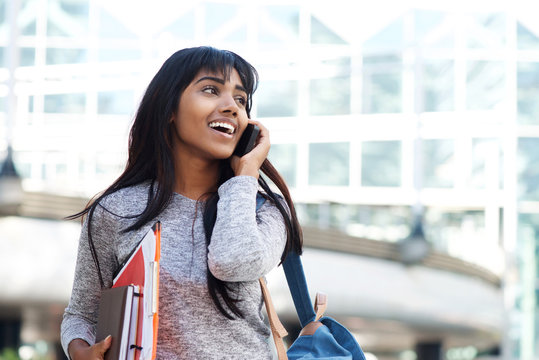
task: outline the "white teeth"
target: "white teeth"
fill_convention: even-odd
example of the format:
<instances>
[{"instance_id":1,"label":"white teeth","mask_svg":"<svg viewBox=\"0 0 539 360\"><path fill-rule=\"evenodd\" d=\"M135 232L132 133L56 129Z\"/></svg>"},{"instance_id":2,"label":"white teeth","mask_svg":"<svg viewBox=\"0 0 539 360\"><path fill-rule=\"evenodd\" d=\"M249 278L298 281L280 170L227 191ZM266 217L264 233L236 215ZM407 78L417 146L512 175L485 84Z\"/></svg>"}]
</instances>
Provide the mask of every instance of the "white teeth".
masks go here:
<instances>
[{"instance_id":1,"label":"white teeth","mask_svg":"<svg viewBox=\"0 0 539 360\"><path fill-rule=\"evenodd\" d=\"M228 123L218 122L213 122L208 125L212 128L215 128L220 127L226 129L228 134L230 134L234 133L235 129L232 125Z\"/></svg>"}]
</instances>

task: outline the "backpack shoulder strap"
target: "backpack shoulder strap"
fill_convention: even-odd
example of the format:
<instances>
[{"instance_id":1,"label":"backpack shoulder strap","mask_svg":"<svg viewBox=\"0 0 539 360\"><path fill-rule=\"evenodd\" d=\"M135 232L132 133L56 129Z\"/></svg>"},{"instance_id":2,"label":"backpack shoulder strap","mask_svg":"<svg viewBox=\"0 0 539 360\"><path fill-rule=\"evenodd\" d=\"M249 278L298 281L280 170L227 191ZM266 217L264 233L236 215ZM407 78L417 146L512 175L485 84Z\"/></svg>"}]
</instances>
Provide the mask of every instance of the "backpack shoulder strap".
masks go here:
<instances>
[{"instance_id":1,"label":"backpack shoulder strap","mask_svg":"<svg viewBox=\"0 0 539 360\"><path fill-rule=\"evenodd\" d=\"M258 211L265 202L266 200L267 199L258 192L256 196L256 210Z\"/></svg>"},{"instance_id":2,"label":"backpack shoulder strap","mask_svg":"<svg viewBox=\"0 0 539 360\"><path fill-rule=\"evenodd\" d=\"M295 252L291 251L287 256L282 265L284 270L290 292L302 327L303 327L316 318L316 314L313 307L310 297L300 257ZM265 203L266 199L263 195L257 192L256 203L256 209L258 210Z\"/></svg>"},{"instance_id":3,"label":"backpack shoulder strap","mask_svg":"<svg viewBox=\"0 0 539 360\"><path fill-rule=\"evenodd\" d=\"M295 253L292 250L287 256L283 263L283 267L287 281L302 328L317 317L313 307L309 293L305 276L300 256Z\"/></svg>"}]
</instances>

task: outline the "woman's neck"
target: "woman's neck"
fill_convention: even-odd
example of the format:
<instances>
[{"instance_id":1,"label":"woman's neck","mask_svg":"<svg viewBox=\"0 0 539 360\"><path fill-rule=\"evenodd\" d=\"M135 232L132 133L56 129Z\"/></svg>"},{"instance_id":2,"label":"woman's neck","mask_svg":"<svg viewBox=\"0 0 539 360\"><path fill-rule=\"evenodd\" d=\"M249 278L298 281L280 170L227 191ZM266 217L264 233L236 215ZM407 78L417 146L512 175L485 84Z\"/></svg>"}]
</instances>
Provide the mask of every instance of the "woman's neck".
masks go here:
<instances>
[{"instance_id":1,"label":"woman's neck","mask_svg":"<svg viewBox=\"0 0 539 360\"><path fill-rule=\"evenodd\" d=\"M217 185L219 174L219 161L207 161L195 158L183 159L181 157L176 159L175 164L175 182L174 191L190 199L199 200L203 195L217 190Z\"/></svg>"}]
</instances>

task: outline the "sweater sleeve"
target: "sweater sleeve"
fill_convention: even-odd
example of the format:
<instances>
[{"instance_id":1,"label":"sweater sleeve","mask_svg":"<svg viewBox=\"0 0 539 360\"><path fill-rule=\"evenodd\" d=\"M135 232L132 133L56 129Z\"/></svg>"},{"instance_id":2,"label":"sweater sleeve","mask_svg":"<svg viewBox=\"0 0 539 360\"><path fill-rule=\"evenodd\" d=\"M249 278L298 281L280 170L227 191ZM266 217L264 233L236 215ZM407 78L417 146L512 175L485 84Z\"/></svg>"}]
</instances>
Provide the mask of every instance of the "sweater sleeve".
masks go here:
<instances>
[{"instance_id":1,"label":"sweater sleeve","mask_svg":"<svg viewBox=\"0 0 539 360\"><path fill-rule=\"evenodd\" d=\"M256 207L256 196L258 185L255 177L245 176L238 176L230 179L218 188L219 200L217 207L217 217L210 244L208 248L208 265L210 270L215 277L224 281L253 281L265 275L278 264L286 243L286 229L283 218L277 207L270 201L266 201L257 212Z\"/></svg>"},{"instance_id":2,"label":"sweater sleeve","mask_svg":"<svg viewBox=\"0 0 539 360\"><path fill-rule=\"evenodd\" d=\"M73 287L70 301L64 313L61 328L61 342L64 350L69 359L68 348L69 343L75 339L82 339L92 346L95 342L95 330L98 314L98 309L101 293L99 277L90 249L88 238L88 217L86 217L82 227L79 243ZM106 215L101 206L97 206L92 218L91 226L92 236L105 286L110 287L112 283L112 274L117 265L113 238L115 233L110 222L106 220Z\"/></svg>"}]
</instances>

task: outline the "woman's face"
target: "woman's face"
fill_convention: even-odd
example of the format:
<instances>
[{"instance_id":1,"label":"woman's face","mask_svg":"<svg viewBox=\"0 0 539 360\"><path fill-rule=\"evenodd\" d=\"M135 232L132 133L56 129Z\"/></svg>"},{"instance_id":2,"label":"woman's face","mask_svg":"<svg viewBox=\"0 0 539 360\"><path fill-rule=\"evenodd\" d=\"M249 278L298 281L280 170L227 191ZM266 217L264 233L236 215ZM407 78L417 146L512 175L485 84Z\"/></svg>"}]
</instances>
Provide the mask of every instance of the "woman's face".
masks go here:
<instances>
[{"instance_id":1,"label":"woman's face","mask_svg":"<svg viewBox=\"0 0 539 360\"><path fill-rule=\"evenodd\" d=\"M236 69L231 71L229 79L225 79L223 74L201 70L181 95L178 108L172 120L175 128L174 144L175 148L175 154L184 154L208 160L225 159L231 156L240 137L248 122L248 117L246 111L247 95Z\"/></svg>"}]
</instances>

